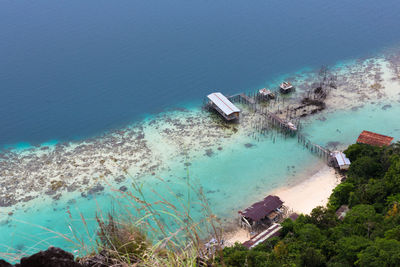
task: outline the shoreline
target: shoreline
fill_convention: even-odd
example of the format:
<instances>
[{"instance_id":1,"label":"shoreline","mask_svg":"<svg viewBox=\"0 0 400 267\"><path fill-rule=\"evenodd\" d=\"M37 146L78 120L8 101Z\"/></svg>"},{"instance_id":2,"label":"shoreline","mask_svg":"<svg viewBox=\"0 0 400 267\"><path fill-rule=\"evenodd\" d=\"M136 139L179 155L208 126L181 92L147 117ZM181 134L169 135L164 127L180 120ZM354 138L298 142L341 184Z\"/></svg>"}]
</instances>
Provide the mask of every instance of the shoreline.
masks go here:
<instances>
[{"instance_id":1,"label":"shoreline","mask_svg":"<svg viewBox=\"0 0 400 267\"><path fill-rule=\"evenodd\" d=\"M342 176L333 168L326 165L321 167L318 171L307 178L300 180L295 180L284 186L279 187L271 191L266 193L264 197L268 195L276 195L283 201L285 206L288 207L290 213L294 213L307 215L311 213L312 209L318 206L323 206L325 207L331 194L333 189L340 183ZM223 235L224 240L228 246L232 246L237 242L242 243L250 239L251 235L250 232L236 225L231 225Z\"/></svg>"},{"instance_id":2,"label":"shoreline","mask_svg":"<svg viewBox=\"0 0 400 267\"><path fill-rule=\"evenodd\" d=\"M271 192L271 194L279 196L284 203L284 205L288 207L290 211L297 213L308 214L312 211L312 209L318 206L326 206L328 199L331 194L333 189L340 183L341 177L333 167L324 166L316 173L309 178L289 186L279 188Z\"/></svg>"},{"instance_id":3,"label":"shoreline","mask_svg":"<svg viewBox=\"0 0 400 267\"><path fill-rule=\"evenodd\" d=\"M151 118L138 122L131 126L113 131L96 138L33 148L17 153L0 154L0 177L4 187L0 191L0 196L5 196L0 204L5 225L13 219L13 211L22 209L27 210L36 203L57 203L65 208L68 197L81 196L89 201L95 195L104 191L104 180L120 189L133 179L139 181L143 178L157 178L160 173L165 173L165 180L174 184L186 174L177 177L177 167L185 168L198 159L203 162L209 160L215 162L221 153L228 156L233 147L240 148L241 158L235 158L237 163L247 157L253 149L261 145L256 128L261 115L252 113L244 107L240 124L226 124L217 116L199 109L183 110L161 113ZM232 205L232 210L224 210L225 207L217 207L224 213L234 214L238 206L242 207L252 203L255 198L269 192L280 196L289 208L299 212L308 213L314 207L325 203L337 181L331 171L322 168L315 173L306 174L311 170L302 164L296 165L300 158L286 158L285 162L273 160L283 150L290 151L293 147L282 148L282 142L278 148L267 147L252 160L260 165L252 164L253 168L265 167L269 168L268 164L279 165L283 169L279 177L286 180L287 185L281 186L283 181L273 181L275 173L270 174L256 173L263 177L246 189L246 193L236 205ZM343 109L351 111L353 108L373 101L378 104L383 101L400 102L399 79L394 77L388 61L384 59L385 68L382 68L381 56L363 61L358 65L343 67L338 89L327 97L327 108L319 113L305 117L305 122L314 120L318 114L322 116ZM284 104L289 105L297 103L315 81L315 73L310 72L287 79L299 83L299 88ZM207 194L211 199L218 195L228 195L238 188L223 185L216 182L229 184L228 176L224 182L218 174L221 163L227 165L226 161L214 165L214 173L217 180L210 181ZM272 147L281 136L272 129L268 137ZM385 75L376 75L383 70ZM234 219L228 218L227 225ZM395 66L400 66L400 58ZM382 86L374 86L378 81ZM279 108L279 103L272 107ZM126 177L128 172L132 177ZM5 203L4 199L11 201ZM249 164L242 167L248 168Z\"/></svg>"}]
</instances>

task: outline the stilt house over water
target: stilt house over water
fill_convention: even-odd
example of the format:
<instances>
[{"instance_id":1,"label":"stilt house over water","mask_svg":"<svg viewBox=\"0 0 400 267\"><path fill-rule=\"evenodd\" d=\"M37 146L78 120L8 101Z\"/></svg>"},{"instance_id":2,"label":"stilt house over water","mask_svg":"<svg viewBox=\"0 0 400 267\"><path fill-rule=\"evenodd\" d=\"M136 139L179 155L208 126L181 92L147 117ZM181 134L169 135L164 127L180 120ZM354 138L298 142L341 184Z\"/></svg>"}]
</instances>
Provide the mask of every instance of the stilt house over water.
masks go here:
<instances>
[{"instance_id":1,"label":"stilt house over water","mask_svg":"<svg viewBox=\"0 0 400 267\"><path fill-rule=\"evenodd\" d=\"M239 119L239 115L241 111L223 95L221 93L217 92L216 93L212 93L207 96L210 101L211 106L221 114L227 121Z\"/></svg>"},{"instance_id":2,"label":"stilt house over water","mask_svg":"<svg viewBox=\"0 0 400 267\"><path fill-rule=\"evenodd\" d=\"M280 87L280 91L285 94L285 93L289 93L290 92L294 89L293 85L289 82L285 82L281 83L279 87Z\"/></svg>"},{"instance_id":3,"label":"stilt house over water","mask_svg":"<svg viewBox=\"0 0 400 267\"><path fill-rule=\"evenodd\" d=\"M243 211L239 211L240 219L240 225L246 227L251 228L249 229L254 230L259 226L264 227L278 221L282 217L283 209L282 211L283 201L277 196L268 195L263 200L253 204L252 206L248 208Z\"/></svg>"},{"instance_id":4,"label":"stilt house over water","mask_svg":"<svg viewBox=\"0 0 400 267\"><path fill-rule=\"evenodd\" d=\"M394 138L392 137L379 134L364 130L359 136L357 140L357 143L367 144L370 145L383 147L381 146L389 146L393 140Z\"/></svg>"},{"instance_id":5,"label":"stilt house over water","mask_svg":"<svg viewBox=\"0 0 400 267\"><path fill-rule=\"evenodd\" d=\"M276 98L275 97L274 93L271 92L271 90L264 88L262 89L260 89L258 93L259 98L266 100L272 99Z\"/></svg>"}]
</instances>

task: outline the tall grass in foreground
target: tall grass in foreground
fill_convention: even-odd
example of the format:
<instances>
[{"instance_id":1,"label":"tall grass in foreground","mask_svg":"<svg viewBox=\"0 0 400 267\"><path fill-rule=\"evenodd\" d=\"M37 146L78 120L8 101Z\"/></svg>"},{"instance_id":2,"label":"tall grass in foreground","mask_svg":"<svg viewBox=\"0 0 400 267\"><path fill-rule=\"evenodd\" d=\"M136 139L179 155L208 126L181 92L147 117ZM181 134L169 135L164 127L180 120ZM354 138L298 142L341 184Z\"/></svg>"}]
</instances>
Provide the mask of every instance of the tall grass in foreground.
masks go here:
<instances>
[{"instance_id":1,"label":"tall grass in foreground","mask_svg":"<svg viewBox=\"0 0 400 267\"><path fill-rule=\"evenodd\" d=\"M133 181L130 189L123 191L115 188L103 178L103 182L114 192L113 209L105 211L98 202L95 218L85 218L83 214L79 212L79 218L73 218L70 212L69 234L64 234L40 225L34 225L28 222L18 222L42 229L44 234L39 236L26 236L26 240L40 240L37 244L24 253L1 253L0 257L15 263L19 258L36 252L40 247L53 245L51 240L62 239L72 245L74 254L79 255L78 261L93 267L96 262L100 266L199 266L211 264L217 254L222 259L222 229L221 224L217 217L213 214L201 187L193 185L190 181L190 176L188 171L185 185L187 192L187 196L178 196L161 178L162 185L168 189L166 195L159 194L155 189L150 190L156 197L156 201L149 200L143 189L143 184L140 184L126 172L127 178ZM202 216L196 219L192 216L191 207L197 207L197 216L200 208ZM216 241L206 251L204 245L212 236ZM168 201L171 196L173 201ZM6 250L11 251L10 247Z\"/></svg>"},{"instance_id":2,"label":"tall grass in foreground","mask_svg":"<svg viewBox=\"0 0 400 267\"><path fill-rule=\"evenodd\" d=\"M132 190L124 191L112 189L122 198L116 202L117 208L105 214L99 211L96 216L97 227L96 248L90 248L76 236L76 241L87 255L78 260L83 263L92 263L96 262L109 265L119 264L123 266L195 266L208 265L214 261L214 256L223 250L220 246L222 239L222 228L218 219L212 212L201 187L194 187L190 182L188 173L187 182L187 197L179 197L164 183L173 199L177 204L168 201L166 197L152 190L157 197L157 201L148 201L141 185L135 182L132 183ZM192 205L198 205L202 212L202 217L199 221L192 217L190 210ZM217 241L211 249L213 253L204 249L204 241L211 237ZM191 199L195 196L196 200L192 203ZM86 223L82 216L82 222ZM88 230L87 235L91 236Z\"/></svg>"}]
</instances>

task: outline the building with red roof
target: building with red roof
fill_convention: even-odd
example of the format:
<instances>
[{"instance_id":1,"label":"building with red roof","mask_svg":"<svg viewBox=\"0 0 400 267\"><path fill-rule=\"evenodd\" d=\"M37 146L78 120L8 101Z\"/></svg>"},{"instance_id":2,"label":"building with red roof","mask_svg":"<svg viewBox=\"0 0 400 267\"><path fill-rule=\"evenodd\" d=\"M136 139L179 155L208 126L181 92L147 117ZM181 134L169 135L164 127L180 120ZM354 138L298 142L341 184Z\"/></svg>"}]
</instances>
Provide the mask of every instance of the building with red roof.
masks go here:
<instances>
[{"instance_id":1,"label":"building with red roof","mask_svg":"<svg viewBox=\"0 0 400 267\"><path fill-rule=\"evenodd\" d=\"M367 144L370 145L382 147L383 146L389 146L393 140L394 138L392 137L379 134L364 130L359 136L357 140L357 143Z\"/></svg>"}]
</instances>

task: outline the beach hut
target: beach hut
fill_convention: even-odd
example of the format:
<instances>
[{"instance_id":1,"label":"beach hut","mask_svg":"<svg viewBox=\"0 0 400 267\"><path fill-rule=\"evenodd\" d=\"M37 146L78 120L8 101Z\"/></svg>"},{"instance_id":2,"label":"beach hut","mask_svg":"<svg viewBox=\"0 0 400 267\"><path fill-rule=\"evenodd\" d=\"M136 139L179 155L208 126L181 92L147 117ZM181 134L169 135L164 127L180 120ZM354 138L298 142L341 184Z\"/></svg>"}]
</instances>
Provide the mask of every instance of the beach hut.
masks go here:
<instances>
[{"instance_id":1,"label":"beach hut","mask_svg":"<svg viewBox=\"0 0 400 267\"><path fill-rule=\"evenodd\" d=\"M210 105L222 115L227 121L239 119L239 115L241 111L222 94L218 92L216 92L208 95L207 97L210 101Z\"/></svg>"},{"instance_id":2,"label":"beach hut","mask_svg":"<svg viewBox=\"0 0 400 267\"><path fill-rule=\"evenodd\" d=\"M382 147L383 146L389 146L394 138L392 137L383 135L368 131L364 130L359 136L357 140L357 143L367 144L369 145Z\"/></svg>"},{"instance_id":3,"label":"beach hut","mask_svg":"<svg viewBox=\"0 0 400 267\"><path fill-rule=\"evenodd\" d=\"M264 88L259 90L258 94L260 98L266 100L273 99L275 98L275 94L271 92L271 90Z\"/></svg>"},{"instance_id":4,"label":"beach hut","mask_svg":"<svg viewBox=\"0 0 400 267\"><path fill-rule=\"evenodd\" d=\"M349 167L351 163L350 161L343 152L337 151L333 152L331 154L333 161L335 167L340 169L341 170L348 170Z\"/></svg>"},{"instance_id":5,"label":"beach hut","mask_svg":"<svg viewBox=\"0 0 400 267\"><path fill-rule=\"evenodd\" d=\"M336 217L337 215L338 219L343 220L346 215L346 214L349 210L349 207L346 205L342 205L336 212Z\"/></svg>"},{"instance_id":6,"label":"beach hut","mask_svg":"<svg viewBox=\"0 0 400 267\"><path fill-rule=\"evenodd\" d=\"M293 85L289 82L285 82L281 83L279 87L280 87L280 91L285 94L290 92L294 89Z\"/></svg>"},{"instance_id":7,"label":"beach hut","mask_svg":"<svg viewBox=\"0 0 400 267\"><path fill-rule=\"evenodd\" d=\"M253 204L253 205L243 211L239 211L240 222L240 226L249 228L253 230L258 227L264 227L270 225L270 224L278 221L282 217L283 211L283 201L277 196L268 195L263 200Z\"/></svg>"}]
</instances>

